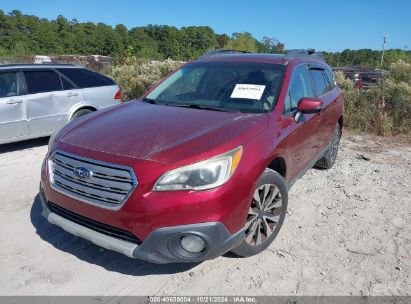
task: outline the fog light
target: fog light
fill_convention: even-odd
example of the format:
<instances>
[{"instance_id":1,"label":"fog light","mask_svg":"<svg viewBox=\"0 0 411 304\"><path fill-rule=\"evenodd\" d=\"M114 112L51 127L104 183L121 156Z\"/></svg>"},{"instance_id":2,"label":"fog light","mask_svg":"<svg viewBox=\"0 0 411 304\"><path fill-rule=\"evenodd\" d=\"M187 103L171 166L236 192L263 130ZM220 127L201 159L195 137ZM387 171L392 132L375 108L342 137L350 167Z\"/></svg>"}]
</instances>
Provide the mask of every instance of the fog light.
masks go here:
<instances>
[{"instance_id":1,"label":"fog light","mask_svg":"<svg viewBox=\"0 0 411 304\"><path fill-rule=\"evenodd\" d=\"M200 237L199 236L190 234L191 235L186 235L181 238L181 244L182 248L188 252L193 253L198 253L204 250L205 248L205 241Z\"/></svg>"}]
</instances>

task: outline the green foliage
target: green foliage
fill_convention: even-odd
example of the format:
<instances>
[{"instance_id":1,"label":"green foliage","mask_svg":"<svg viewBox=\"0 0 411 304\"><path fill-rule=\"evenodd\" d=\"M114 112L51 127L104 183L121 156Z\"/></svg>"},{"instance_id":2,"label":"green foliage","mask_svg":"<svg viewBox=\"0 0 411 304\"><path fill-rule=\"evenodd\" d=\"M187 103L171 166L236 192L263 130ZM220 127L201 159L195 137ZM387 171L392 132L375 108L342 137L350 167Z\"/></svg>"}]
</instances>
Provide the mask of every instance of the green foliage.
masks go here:
<instances>
[{"instance_id":1,"label":"green foliage","mask_svg":"<svg viewBox=\"0 0 411 304\"><path fill-rule=\"evenodd\" d=\"M225 34L221 34L223 35L218 35L217 39L218 49L223 49L228 43L230 41L230 37L227 35Z\"/></svg>"},{"instance_id":2,"label":"green foliage","mask_svg":"<svg viewBox=\"0 0 411 304\"><path fill-rule=\"evenodd\" d=\"M399 61L391 64L390 69L390 75L393 80L397 82L403 82L407 83L411 86L411 64L401 60Z\"/></svg>"},{"instance_id":3,"label":"green foliage","mask_svg":"<svg viewBox=\"0 0 411 304\"><path fill-rule=\"evenodd\" d=\"M324 56L328 64L332 66L353 66L351 65L373 67L375 68L380 67L381 59L381 51L367 49L353 50L347 49L341 52L331 53L324 52ZM394 49L392 50L387 50L384 54L383 69L389 69L391 64L397 62L401 60L405 62L411 63L411 51L399 50Z\"/></svg>"},{"instance_id":4,"label":"green foliage","mask_svg":"<svg viewBox=\"0 0 411 304\"><path fill-rule=\"evenodd\" d=\"M284 45L275 38L273 37L268 37L264 36L261 42L257 42L257 48L258 52L263 53L271 53L275 54L284 53Z\"/></svg>"},{"instance_id":5,"label":"green foliage","mask_svg":"<svg viewBox=\"0 0 411 304\"><path fill-rule=\"evenodd\" d=\"M126 49L121 55L121 56L117 58L113 61L113 65L115 66L126 65L135 65L137 60L136 56L134 55L134 51L132 46L129 45Z\"/></svg>"},{"instance_id":6,"label":"green foliage","mask_svg":"<svg viewBox=\"0 0 411 304\"><path fill-rule=\"evenodd\" d=\"M145 93L148 87L163 78L182 64L182 63L168 59L164 61L154 61L140 60L136 61L130 58L117 63L111 69L102 71L100 71L115 80L120 87L122 91L123 100L130 100L138 97Z\"/></svg>"},{"instance_id":7,"label":"green foliage","mask_svg":"<svg viewBox=\"0 0 411 304\"><path fill-rule=\"evenodd\" d=\"M336 81L341 89L348 93L353 92L354 88L354 84L350 79L346 78L345 77L343 72L342 71L338 71L333 73Z\"/></svg>"},{"instance_id":8,"label":"green foliage","mask_svg":"<svg viewBox=\"0 0 411 304\"><path fill-rule=\"evenodd\" d=\"M256 52L257 50L257 42L250 33L246 32L244 33L234 33L232 37L225 46L224 48L227 49L239 50L241 51Z\"/></svg>"},{"instance_id":9,"label":"green foliage","mask_svg":"<svg viewBox=\"0 0 411 304\"><path fill-rule=\"evenodd\" d=\"M114 27L101 23L95 24L91 22L80 23L75 19L69 20L62 16L58 16L55 20L41 19L35 16L24 15L19 11L13 11L6 15L0 10L0 34L1 40L0 56L51 55L69 54L84 55L90 55L94 54L112 56L117 60L123 56L130 58L130 54L124 54L131 51L134 57L156 60L163 60L169 58L175 60L191 60L197 58L209 50L214 49L229 48L254 52L259 51L274 52L285 47L274 38L265 38L261 43L249 33L235 33L231 38L225 34L217 34L209 26L190 26L179 29L173 26L157 25L151 25L129 29L121 23Z\"/></svg>"},{"instance_id":10,"label":"green foliage","mask_svg":"<svg viewBox=\"0 0 411 304\"><path fill-rule=\"evenodd\" d=\"M366 91L362 91L354 88L352 81L344 78L342 72L336 72L335 77L337 82L344 92L345 102L345 116L344 123L346 128L381 135L404 135L411 138L411 64L400 61L390 65L389 70L389 76L380 80L376 86Z\"/></svg>"},{"instance_id":11,"label":"green foliage","mask_svg":"<svg viewBox=\"0 0 411 304\"><path fill-rule=\"evenodd\" d=\"M390 124L392 127L390 131L394 134L410 134L411 130L411 64L400 61L399 62L391 64L389 71L391 77L381 80L376 90L379 95L384 99L384 111L390 119Z\"/></svg>"}]
</instances>

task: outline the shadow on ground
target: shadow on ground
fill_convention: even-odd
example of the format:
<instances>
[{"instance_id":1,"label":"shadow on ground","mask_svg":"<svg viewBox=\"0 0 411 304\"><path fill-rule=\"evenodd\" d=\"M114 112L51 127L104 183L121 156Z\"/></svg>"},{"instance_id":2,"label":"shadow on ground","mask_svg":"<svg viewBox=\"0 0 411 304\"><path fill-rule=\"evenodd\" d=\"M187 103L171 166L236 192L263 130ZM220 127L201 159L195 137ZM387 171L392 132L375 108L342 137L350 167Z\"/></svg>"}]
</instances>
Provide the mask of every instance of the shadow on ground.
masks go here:
<instances>
[{"instance_id":1,"label":"shadow on ground","mask_svg":"<svg viewBox=\"0 0 411 304\"><path fill-rule=\"evenodd\" d=\"M4 144L0 144L0 154L9 152L13 152L21 150L29 149L41 146L48 145L49 137L41 137L43 138L39 138L28 140L12 143Z\"/></svg>"},{"instance_id":2,"label":"shadow on ground","mask_svg":"<svg viewBox=\"0 0 411 304\"><path fill-rule=\"evenodd\" d=\"M113 271L128 275L139 276L158 274L172 274L186 271L198 265L198 263L164 264L162 265L149 263L142 260L134 259L129 258L117 252L106 250L88 241L70 234L58 227L49 223L41 214L42 210L41 202L38 194L33 201L30 215L31 221L41 239L51 244L58 250L63 251L75 256L79 259L89 263L97 265L106 269L106 270ZM47 259L46 255L44 258Z\"/></svg>"}]
</instances>

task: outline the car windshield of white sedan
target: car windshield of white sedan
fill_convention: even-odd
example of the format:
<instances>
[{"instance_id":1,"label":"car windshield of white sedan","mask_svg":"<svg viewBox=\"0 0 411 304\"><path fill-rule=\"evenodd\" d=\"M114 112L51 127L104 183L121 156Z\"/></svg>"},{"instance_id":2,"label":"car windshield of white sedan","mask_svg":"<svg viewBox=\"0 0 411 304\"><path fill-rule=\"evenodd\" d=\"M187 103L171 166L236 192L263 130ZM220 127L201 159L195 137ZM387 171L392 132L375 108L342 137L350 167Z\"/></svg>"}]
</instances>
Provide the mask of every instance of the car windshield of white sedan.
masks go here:
<instances>
[{"instance_id":1,"label":"car windshield of white sedan","mask_svg":"<svg viewBox=\"0 0 411 304\"><path fill-rule=\"evenodd\" d=\"M275 64L246 62L195 62L185 66L173 74L146 96L145 101L153 103L200 108L228 111L257 112L266 112L271 110L276 103L283 76L284 66Z\"/></svg>"}]
</instances>

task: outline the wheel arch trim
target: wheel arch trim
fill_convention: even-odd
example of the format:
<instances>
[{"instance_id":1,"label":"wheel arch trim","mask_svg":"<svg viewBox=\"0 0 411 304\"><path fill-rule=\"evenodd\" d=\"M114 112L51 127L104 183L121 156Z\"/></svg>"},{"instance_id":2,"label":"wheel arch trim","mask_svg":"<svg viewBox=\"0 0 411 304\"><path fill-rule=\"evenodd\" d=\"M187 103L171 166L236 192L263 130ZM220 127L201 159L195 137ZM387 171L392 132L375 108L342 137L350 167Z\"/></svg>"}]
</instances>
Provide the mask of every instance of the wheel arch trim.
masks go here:
<instances>
[{"instance_id":1,"label":"wheel arch trim","mask_svg":"<svg viewBox=\"0 0 411 304\"><path fill-rule=\"evenodd\" d=\"M71 108L68 114L68 121L71 121L74 114L80 110L84 109L88 109L93 111L97 111L98 109L95 105L84 103L80 103Z\"/></svg>"},{"instance_id":2,"label":"wheel arch trim","mask_svg":"<svg viewBox=\"0 0 411 304\"><path fill-rule=\"evenodd\" d=\"M281 155L277 155L273 157L272 157L270 161L267 165L266 168L272 169L278 173L285 179L287 175L287 165L284 157L280 156Z\"/></svg>"}]
</instances>

